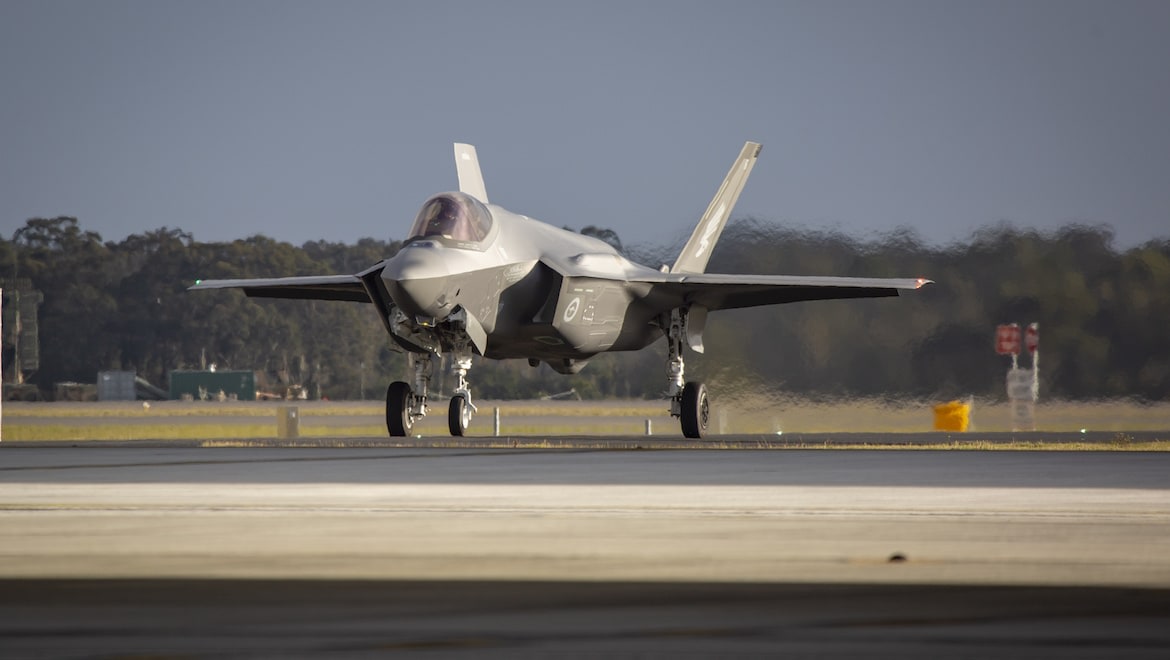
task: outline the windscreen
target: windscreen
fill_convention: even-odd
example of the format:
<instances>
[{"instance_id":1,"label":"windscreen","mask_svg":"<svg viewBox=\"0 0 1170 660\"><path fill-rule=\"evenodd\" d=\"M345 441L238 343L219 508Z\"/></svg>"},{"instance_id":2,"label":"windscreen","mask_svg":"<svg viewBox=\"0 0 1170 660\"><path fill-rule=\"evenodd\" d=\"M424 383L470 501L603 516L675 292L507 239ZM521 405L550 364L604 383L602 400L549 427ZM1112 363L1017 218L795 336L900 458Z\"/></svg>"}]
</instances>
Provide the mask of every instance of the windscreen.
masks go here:
<instances>
[{"instance_id":1,"label":"windscreen","mask_svg":"<svg viewBox=\"0 0 1170 660\"><path fill-rule=\"evenodd\" d=\"M491 214L483 204L467 194L456 192L438 194L426 201L417 215L410 234L411 238L427 237L446 238L462 242L481 242L486 238L491 227L492 221Z\"/></svg>"}]
</instances>

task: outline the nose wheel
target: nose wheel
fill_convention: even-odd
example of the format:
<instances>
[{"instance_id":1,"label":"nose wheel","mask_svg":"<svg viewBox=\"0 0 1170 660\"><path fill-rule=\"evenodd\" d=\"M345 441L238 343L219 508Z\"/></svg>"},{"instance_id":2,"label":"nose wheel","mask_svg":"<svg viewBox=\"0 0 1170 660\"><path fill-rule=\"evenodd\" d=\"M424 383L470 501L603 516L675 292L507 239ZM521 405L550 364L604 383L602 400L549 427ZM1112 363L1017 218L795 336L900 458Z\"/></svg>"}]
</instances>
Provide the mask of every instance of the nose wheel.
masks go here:
<instances>
[{"instance_id":1,"label":"nose wheel","mask_svg":"<svg viewBox=\"0 0 1170 660\"><path fill-rule=\"evenodd\" d=\"M468 428L476 409L471 400L470 386L466 377L468 372L472 365L472 357L469 349L465 345L456 350L452 364L452 372L456 378L456 384L453 397L450 402L448 413L448 421L449 431L452 436L463 436Z\"/></svg>"},{"instance_id":2,"label":"nose wheel","mask_svg":"<svg viewBox=\"0 0 1170 660\"><path fill-rule=\"evenodd\" d=\"M449 407L448 416L449 431L452 436L463 436L468 428L470 424L473 414L473 409L463 395L457 395L451 398Z\"/></svg>"}]
</instances>

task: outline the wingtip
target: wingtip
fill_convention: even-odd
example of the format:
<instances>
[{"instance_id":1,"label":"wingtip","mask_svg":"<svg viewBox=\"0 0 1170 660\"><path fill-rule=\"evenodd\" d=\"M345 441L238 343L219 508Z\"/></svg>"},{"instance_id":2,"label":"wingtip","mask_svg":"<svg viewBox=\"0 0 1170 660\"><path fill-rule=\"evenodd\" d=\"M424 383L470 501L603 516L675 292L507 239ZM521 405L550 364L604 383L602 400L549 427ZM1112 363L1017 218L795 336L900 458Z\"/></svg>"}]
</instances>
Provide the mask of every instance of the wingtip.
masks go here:
<instances>
[{"instance_id":1,"label":"wingtip","mask_svg":"<svg viewBox=\"0 0 1170 660\"><path fill-rule=\"evenodd\" d=\"M916 281L916 289L921 288L927 284L934 284L933 280L930 280L926 278L919 277Z\"/></svg>"}]
</instances>

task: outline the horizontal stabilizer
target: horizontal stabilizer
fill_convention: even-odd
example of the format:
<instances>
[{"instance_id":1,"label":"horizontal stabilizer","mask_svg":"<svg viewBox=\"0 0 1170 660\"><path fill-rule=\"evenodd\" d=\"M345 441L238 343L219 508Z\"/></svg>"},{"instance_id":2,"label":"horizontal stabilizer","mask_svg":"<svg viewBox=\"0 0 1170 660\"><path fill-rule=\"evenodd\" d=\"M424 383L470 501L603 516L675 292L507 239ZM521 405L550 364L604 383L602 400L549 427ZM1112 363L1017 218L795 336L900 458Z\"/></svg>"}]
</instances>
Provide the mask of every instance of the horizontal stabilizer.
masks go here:
<instances>
[{"instance_id":1,"label":"horizontal stabilizer","mask_svg":"<svg viewBox=\"0 0 1170 660\"><path fill-rule=\"evenodd\" d=\"M360 278L355 275L328 275L295 277L248 279L200 280L187 290L226 289L242 289L248 297L330 300L358 302L372 302Z\"/></svg>"}]
</instances>

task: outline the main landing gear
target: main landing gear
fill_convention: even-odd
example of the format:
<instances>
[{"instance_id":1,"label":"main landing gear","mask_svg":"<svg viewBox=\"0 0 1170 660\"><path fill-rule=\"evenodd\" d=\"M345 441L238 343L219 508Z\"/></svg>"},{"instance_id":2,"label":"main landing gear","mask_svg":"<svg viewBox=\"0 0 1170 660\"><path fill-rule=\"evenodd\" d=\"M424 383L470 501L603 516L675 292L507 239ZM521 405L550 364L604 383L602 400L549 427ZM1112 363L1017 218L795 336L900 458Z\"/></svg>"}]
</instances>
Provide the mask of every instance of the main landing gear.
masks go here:
<instances>
[{"instance_id":1,"label":"main landing gear","mask_svg":"<svg viewBox=\"0 0 1170 660\"><path fill-rule=\"evenodd\" d=\"M401 437L410 435L416 421L428 414L428 392L432 371L432 353L411 353L410 359L414 374L414 385L399 381L389 384L386 397L386 424L390 436ZM470 348L458 347L454 354L452 370L457 379L456 387L448 409L448 428L452 436L463 436L469 427L476 408L471 400L470 388L466 376L472 362Z\"/></svg>"},{"instance_id":2,"label":"main landing gear","mask_svg":"<svg viewBox=\"0 0 1170 660\"><path fill-rule=\"evenodd\" d=\"M414 422L414 417L411 412L414 398L412 390L408 382L396 381L389 385L386 396L386 422L389 435L393 437L404 437L410 435Z\"/></svg>"},{"instance_id":3,"label":"main landing gear","mask_svg":"<svg viewBox=\"0 0 1170 660\"><path fill-rule=\"evenodd\" d=\"M702 383L693 381L685 384L679 397L680 409L679 415L684 436L688 438L702 438L708 429L710 416L709 404L706 386Z\"/></svg>"},{"instance_id":4,"label":"main landing gear","mask_svg":"<svg viewBox=\"0 0 1170 660\"><path fill-rule=\"evenodd\" d=\"M709 426L710 410L707 389L703 383L695 381L684 382L684 362L682 354L683 344L686 334L685 324L686 320L685 311L675 309L672 313L667 333L668 347L668 358L667 367L669 382L667 395L671 402L671 415L679 419L684 437L699 439L705 436Z\"/></svg>"}]
</instances>

